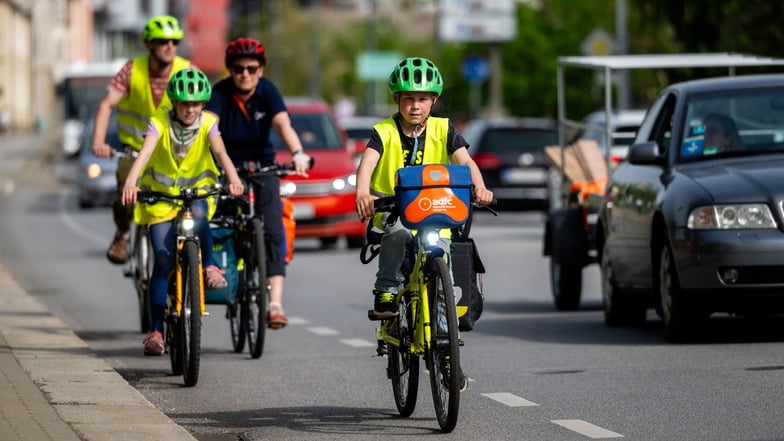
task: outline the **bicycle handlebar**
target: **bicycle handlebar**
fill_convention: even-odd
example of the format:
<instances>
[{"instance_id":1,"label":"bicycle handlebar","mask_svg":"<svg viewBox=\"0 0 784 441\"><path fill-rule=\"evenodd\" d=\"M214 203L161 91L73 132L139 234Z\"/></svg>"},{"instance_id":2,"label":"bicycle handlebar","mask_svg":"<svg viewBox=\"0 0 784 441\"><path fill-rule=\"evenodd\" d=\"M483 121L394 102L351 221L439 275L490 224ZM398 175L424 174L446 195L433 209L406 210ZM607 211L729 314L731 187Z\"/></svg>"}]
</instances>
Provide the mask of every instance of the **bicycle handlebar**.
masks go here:
<instances>
[{"instance_id":1,"label":"bicycle handlebar","mask_svg":"<svg viewBox=\"0 0 784 441\"><path fill-rule=\"evenodd\" d=\"M274 163L270 165L262 166L260 161L244 161L235 167L240 177L255 177L268 174L275 174L278 176L287 176L295 173L295 167L294 163L286 164ZM312 169L315 162L313 158L310 158L308 169Z\"/></svg>"},{"instance_id":2,"label":"bicycle handlebar","mask_svg":"<svg viewBox=\"0 0 784 441\"><path fill-rule=\"evenodd\" d=\"M174 203L179 202L184 202L188 204L195 200L204 199L221 194L221 192L223 187L219 184L214 184L211 189L205 192L201 192L201 188L186 187L181 189L179 195L174 195L162 192L151 190L140 190L137 194L137 202L152 203L162 201L166 201Z\"/></svg>"}]
</instances>

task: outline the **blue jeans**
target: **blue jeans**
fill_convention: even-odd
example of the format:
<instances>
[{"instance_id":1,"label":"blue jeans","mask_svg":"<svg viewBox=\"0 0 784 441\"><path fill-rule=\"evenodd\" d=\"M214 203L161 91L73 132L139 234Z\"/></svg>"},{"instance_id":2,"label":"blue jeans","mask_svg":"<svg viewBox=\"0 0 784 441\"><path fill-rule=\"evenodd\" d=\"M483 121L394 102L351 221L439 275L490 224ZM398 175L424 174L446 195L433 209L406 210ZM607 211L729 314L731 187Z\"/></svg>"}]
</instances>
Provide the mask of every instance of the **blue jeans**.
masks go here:
<instances>
[{"instance_id":1,"label":"blue jeans","mask_svg":"<svg viewBox=\"0 0 784 441\"><path fill-rule=\"evenodd\" d=\"M405 255L407 245L413 238L412 231L403 226L399 219L392 226L386 224L390 213L383 213L382 220L384 231L381 241L379 256L378 270L376 274L376 280L374 288L379 291L397 293L402 287L405 277L401 270ZM449 256L450 246L450 240L441 236L438 242L438 247L443 250L445 256Z\"/></svg>"},{"instance_id":2,"label":"blue jeans","mask_svg":"<svg viewBox=\"0 0 784 441\"><path fill-rule=\"evenodd\" d=\"M168 221L155 224L149 226L149 233L154 255L154 266L150 281L150 294L152 329L163 332L164 313L168 291L168 283L169 275L174 267L174 260L175 236L172 228L174 221ZM195 224L195 231L199 238L203 264L204 268L212 264L212 236L210 231L209 224L206 220L207 204L206 200L198 200L193 203L192 207Z\"/></svg>"}]
</instances>

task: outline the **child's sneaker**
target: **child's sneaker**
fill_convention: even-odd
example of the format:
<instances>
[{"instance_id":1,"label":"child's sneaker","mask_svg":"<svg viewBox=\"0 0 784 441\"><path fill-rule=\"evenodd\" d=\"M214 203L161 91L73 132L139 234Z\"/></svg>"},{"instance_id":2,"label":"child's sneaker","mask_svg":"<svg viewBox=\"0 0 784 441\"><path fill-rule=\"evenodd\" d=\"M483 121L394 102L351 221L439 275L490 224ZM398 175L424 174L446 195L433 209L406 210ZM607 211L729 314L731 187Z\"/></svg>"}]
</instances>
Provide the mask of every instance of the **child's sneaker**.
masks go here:
<instances>
[{"instance_id":1,"label":"child's sneaker","mask_svg":"<svg viewBox=\"0 0 784 441\"><path fill-rule=\"evenodd\" d=\"M154 330L148 334L144 341L144 355L151 356L160 356L164 354L165 348L163 339L163 335L160 331Z\"/></svg>"},{"instance_id":2,"label":"child's sneaker","mask_svg":"<svg viewBox=\"0 0 784 441\"><path fill-rule=\"evenodd\" d=\"M373 313L379 318L384 319L393 317L398 315L397 307L395 304L395 294L389 292L385 292L374 290L373 292L375 297L374 304L374 309Z\"/></svg>"}]
</instances>

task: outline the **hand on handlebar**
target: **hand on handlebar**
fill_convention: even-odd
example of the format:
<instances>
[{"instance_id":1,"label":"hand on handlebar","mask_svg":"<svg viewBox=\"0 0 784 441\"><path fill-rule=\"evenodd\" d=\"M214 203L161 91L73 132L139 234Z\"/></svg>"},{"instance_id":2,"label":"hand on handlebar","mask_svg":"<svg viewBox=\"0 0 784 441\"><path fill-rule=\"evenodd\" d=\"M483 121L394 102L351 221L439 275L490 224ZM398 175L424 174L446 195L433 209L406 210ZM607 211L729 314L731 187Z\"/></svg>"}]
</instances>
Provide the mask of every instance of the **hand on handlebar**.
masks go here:
<instances>
[{"instance_id":1,"label":"hand on handlebar","mask_svg":"<svg viewBox=\"0 0 784 441\"><path fill-rule=\"evenodd\" d=\"M357 196L356 203L356 210L359 217L361 221L369 220L373 215L375 211L374 202L378 197L373 195L367 194L369 195Z\"/></svg>"},{"instance_id":2,"label":"hand on handlebar","mask_svg":"<svg viewBox=\"0 0 784 441\"><path fill-rule=\"evenodd\" d=\"M301 151L293 156L293 162L295 174L305 177L309 177L307 172L312 166L312 158L305 153Z\"/></svg>"},{"instance_id":3,"label":"hand on handlebar","mask_svg":"<svg viewBox=\"0 0 784 441\"><path fill-rule=\"evenodd\" d=\"M107 158L111 156L113 150L111 146L104 142L99 144L94 144L92 149L95 156L101 158Z\"/></svg>"},{"instance_id":4,"label":"hand on handlebar","mask_svg":"<svg viewBox=\"0 0 784 441\"><path fill-rule=\"evenodd\" d=\"M492 191L491 191L486 188L482 188L476 187L474 193L475 200L481 205L490 205L493 201L494 196Z\"/></svg>"},{"instance_id":5,"label":"hand on handlebar","mask_svg":"<svg viewBox=\"0 0 784 441\"><path fill-rule=\"evenodd\" d=\"M136 202L137 198L138 188L133 185L125 185L122 192L122 196L121 201L123 205L130 205Z\"/></svg>"},{"instance_id":6,"label":"hand on handlebar","mask_svg":"<svg viewBox=\"0 0 784 441\"><path fill-rule=\"evenodd\" d=\"M242 195L244 191L244 185L240 182L236 182L232 183L229 183L228 187L229 191L229 192L232 196L237 197L242 196Z\"/></svg>"}]
</instances>

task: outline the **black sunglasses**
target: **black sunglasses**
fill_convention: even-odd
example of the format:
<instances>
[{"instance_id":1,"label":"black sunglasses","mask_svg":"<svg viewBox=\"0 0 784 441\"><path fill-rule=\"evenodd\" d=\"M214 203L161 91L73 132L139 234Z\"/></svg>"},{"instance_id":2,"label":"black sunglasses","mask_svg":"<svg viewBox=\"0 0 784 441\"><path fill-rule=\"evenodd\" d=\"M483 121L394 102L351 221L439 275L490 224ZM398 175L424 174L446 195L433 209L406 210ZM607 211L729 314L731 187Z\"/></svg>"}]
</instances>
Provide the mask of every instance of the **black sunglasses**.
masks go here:
<instances>
[{"instance_id":1,"label":"black sunglasses","mask_svg":"<svg viewBox=\"0 0 784 441\"><path fill-rule=\"evenodd\" d=\"M232 64L231 69L233 73L238 75L242 74L246 69L250 75L255 74L256 74L258 70L259 70L261 66L259 65L249 65L245 66L239 65L233 65Z\"/></svg>"},{"instance_id":2,"label":"black sunglasses","mask_svg":"<svg viewBox=\"0 0 784 441\"><path fill-rule=\"evenodd\" d=\"M171 42L172 43L176 46L178 46L180 42L180 40L174 39L154 39L150 41L157 45L161 46L166 45Z\"/></svg>"}]
</instances>

